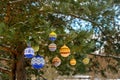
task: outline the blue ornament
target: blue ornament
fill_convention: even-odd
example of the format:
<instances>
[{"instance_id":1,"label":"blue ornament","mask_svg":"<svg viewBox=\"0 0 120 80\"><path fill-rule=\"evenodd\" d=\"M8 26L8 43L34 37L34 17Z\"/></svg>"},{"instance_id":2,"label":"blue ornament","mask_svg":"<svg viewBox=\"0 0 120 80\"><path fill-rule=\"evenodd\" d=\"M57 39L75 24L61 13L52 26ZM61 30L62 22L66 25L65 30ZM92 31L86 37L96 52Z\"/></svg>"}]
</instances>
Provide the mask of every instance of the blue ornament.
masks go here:
<instances>
[{"instance_id":1,"label":"blue ornament","mask_svg":"<svg viewBox=\"0 0 120 80\"><path fill-rule=\"evenodd\" d=\"M29 46L30 47L27 47L24 51L24 56L27 58L32 58L34 55L34 49L33 48Z\"/></svg>"},{"instance_id":2,"label":"blue ornament","mask_svg":"<svg viewBox=\"0 0 120 80\"><path fill-rule=\"evenodd\" d=\"M36 69L39 69L44 67L45 63L45 61L43 57L39 55L37 55L33 57L31 61L32 67Z\"/></svg>"},{"instance_id":3,"label":"blue ornament","mask_svg":"<svg viewBox=\"0 0 120 80\"><path fill-rule=\"evenodd\" d=\"M55 41L57 37L57 34L55 32L51 32L49 35L49 40L51 41Z\"/></svg>"},{"instance_id":4,"label":"blue ornament","mask_svg":"<svg viewBox=\"0 0 120 80\"><path fill-rule=\"evenodd\" d=\"M49 40L51 41L55 41L57 39L54 37L50 37Z\"/></svg>"}]
</instances>

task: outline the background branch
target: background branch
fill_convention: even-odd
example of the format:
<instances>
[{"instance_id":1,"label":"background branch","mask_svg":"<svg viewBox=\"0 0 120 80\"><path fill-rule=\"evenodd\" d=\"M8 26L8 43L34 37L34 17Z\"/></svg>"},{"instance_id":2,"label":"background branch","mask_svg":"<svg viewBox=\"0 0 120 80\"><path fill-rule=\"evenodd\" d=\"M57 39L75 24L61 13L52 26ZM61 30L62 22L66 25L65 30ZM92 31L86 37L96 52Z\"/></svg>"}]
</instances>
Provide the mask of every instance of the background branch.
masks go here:
<instances>
[{"instance_id":1,"label":"background branch","mask_svg":"<svg viewBox=\"0 0 120 80\"><path fill-rule=\"evenodd\" d=\"M92 53L88 55L91 55L103 57L111 57L116 59L120 59L120 57L118 56L110 55L100 54L99 54Z\"/></svg>"},{"instance_id":2,"label":"background branch","mask_svg":"<svg viewBox=\"0 0 120 80\"><path fill-rule=\"evenodd\" d=\"M5 68L0 67L0 72L5 73L10 75L11 73L11 71Z\"/></svg>"},{"instance_id":3,"label":"background branch","mask_svg":"<svg viewBox=\"0 0 120 80\"><path fill-rule=\"evenodd\" d=\"M17 52L16 51L11 49L11 48L1 45L0 46L0 50L7 51L5 52L10 52L16 54Z\"/></svg>"},{"instance_id":4,"label":"background branch","mask_svg":"<svg viewBox=\"0 0 120 80\"><path fill-rule=\"evenodd\" d=\"M0 57L0 60L7 61L12 61L9 59Z\"/></svg>"}]
</instances>

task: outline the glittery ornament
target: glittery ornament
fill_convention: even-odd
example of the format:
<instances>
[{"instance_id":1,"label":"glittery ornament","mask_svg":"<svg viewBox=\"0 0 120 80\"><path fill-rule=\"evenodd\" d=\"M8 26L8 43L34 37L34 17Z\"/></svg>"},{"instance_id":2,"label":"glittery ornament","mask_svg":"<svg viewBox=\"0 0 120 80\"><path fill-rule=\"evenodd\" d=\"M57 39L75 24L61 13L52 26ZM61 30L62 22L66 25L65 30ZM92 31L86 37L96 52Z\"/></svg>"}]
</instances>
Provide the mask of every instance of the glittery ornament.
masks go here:
<instances>
[{"instance_id":1,"label":"glittery ornament","mask_svg":"<svg viewBox=\"0 0 120 80\"><path fill-rule=\"evenodd\" d=\"M65 45L60 48L60 53L62 57L68 57L70 54L70 49Z\"/></svg>"},{"instance_id":2,"label":"glittery ornament","mask_svg":"<svg viewBox=\"0 0 120 80\"><path fill-rule=\"evenodd\" d=\"M70 60L70 65L76 65L76 58L75 60L74 58Z\"/></svg>"},{"instance_id":3,"label":"glittery ornament","mask_svg":"<svg viewBox=\"0 0 120 80\"><path fill-rule=\"evenodd\" d=\"M55 41L57 37L57 34L55 32L51 32L49 35L49 40L51 41Z\"/></svg>"},{"instance_id":4,"label":"glittery ornament","mask_svg":"<svg viewBox=\"0 0 120 80\"><path fill-rule=\"evenodd\" d=\"M90 59L89 58L85 58L81 61L85 64L88 64Z\"/></svg>"},{"instance_id":5,"label":"glittery ornament","mask_svg":"<svg viewBox=\"0 0 120 80\"><path fill-rule=\"evenodd\" d=\"M32 47L28 46L24 51L24 56L27 58L32 58L34 55L34 49Z\"/></svg>"},{"instance_id":6,"label":"glittery ornament","mask_svg":"<svg viewBox=\"0 0 120 80\"><path fill-rule=\"evenodd\" d=\"M52 44L48 44L50 45L48 46L50 51L55 51L57 47L55 43L50 43Z\"/></svg>"},{"instance_id":7,"label":"glittery ornament","mask_svg":"<svg viewBox=\"0 0 120 80\"><path fill-rule=\"evenodd\" d=\"M52 64L56 67L58 67L61 63L61 59L59 57L55 57L54 59L53 57Z\"/></svg>"},{"instance_id":8,"label":"glittery ornament","mask_svg":"<svg viewBox=\"0 0 120 80\"><path fill-rule=\"evenodd\" d=\"M33 57L31 61L32 67L36 69L40 69L44 67L45 63L45 61L43 57L39 55L37 55Z\"/></svg>"}]
</instances>

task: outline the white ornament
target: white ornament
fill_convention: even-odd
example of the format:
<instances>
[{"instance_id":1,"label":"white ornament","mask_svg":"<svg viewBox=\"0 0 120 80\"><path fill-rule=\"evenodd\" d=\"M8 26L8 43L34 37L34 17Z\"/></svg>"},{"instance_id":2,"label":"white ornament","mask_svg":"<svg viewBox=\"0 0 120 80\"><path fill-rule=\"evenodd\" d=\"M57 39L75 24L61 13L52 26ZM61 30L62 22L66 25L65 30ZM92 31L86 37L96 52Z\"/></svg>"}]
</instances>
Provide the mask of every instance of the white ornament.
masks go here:
<instances>
[{"instance_id":1,"label":"white ornament","mask_svg":"<svg viewBox=\"0 0 120 80\"><path fill-rule=\"evenodd\" d=\"M45 62L45 61L43 57L39 55L38 55L34 57L33 57L31 61L31 63L33 67L33 68L38 69L42 68L43 66L44 68Z\"/></svg>"},{"instance_id":2,"label":"white ornament","mask_svg":"<svg viewBox=\"0 0 120 80\"><path fill-rule=\"evenodd\" d=\"M32 47L28 47L24 50L24 54L26 58L32 58L34 55L34 49Z\"/></svg>"}]
</instances>

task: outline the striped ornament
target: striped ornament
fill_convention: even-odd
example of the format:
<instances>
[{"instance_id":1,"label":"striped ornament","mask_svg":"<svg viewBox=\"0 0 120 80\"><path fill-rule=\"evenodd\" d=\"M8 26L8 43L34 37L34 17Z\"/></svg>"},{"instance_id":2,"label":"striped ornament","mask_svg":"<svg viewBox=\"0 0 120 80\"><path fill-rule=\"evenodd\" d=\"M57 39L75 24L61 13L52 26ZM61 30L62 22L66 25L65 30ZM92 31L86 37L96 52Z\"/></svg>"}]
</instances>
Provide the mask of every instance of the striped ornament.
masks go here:
<instances>
[{"instance_id":1,"label":"striped ornament","mask_svg":"<svg viewBox=\"0 0 120 80\"><path fill-rule=\"evenodd\" d=\"M52 44L48 44L50 45L48 46L50 51L54 51L58 48L57 47L55 43L50 43Z\"/></svg>"}]
</instances>

